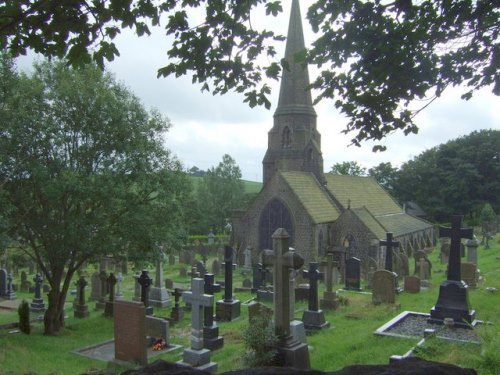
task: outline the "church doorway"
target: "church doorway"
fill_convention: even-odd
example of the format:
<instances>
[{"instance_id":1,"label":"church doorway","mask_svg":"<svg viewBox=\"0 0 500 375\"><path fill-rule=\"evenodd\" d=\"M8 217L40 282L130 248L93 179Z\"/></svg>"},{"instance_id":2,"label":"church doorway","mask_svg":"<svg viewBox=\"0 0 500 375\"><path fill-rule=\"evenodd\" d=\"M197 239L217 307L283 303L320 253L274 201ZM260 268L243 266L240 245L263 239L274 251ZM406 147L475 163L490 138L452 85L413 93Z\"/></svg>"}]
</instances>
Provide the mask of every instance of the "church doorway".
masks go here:
<instances>
[{"instance_id":1,"label":"church doorway","mask_svg":"<svg viewBox=\"0 0 500 375\"><path fill-rule=\"evenodd\" d=\"M284 228L290 236L289 243L290 248L294 246L294 229L291 215L288 209L281 200L275 198L267 203L260 216L259 227L259 251L266 249L272 249L272 234L279 228Z\"/></svg>"}]
</instances>

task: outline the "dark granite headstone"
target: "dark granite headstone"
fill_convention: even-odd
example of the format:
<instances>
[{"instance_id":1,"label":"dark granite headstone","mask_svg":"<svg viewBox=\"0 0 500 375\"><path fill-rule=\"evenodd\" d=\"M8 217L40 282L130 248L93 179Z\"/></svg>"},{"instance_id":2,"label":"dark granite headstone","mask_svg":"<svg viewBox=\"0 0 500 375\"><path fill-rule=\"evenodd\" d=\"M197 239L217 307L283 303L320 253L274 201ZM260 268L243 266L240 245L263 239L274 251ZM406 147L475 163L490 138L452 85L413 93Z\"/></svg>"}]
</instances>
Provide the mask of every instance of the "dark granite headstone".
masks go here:
<instances>
[{"instance_id":1,"label":"dark granite headstone","mask_svg":"<svg viewBox=\"0 0 500 375\"><path fill-rule=\"evenodd\" d=\"M318 282L323 279L323 273L319 272L317 262L310 262L308 271L303 270L303 276L309 280L309 295L308 308L304 311L302 320L306 329L309 330L314 330L328 328L331 324L325 320L324 312L318 308Z\"/></svg>"},{"instance_id":2,"label":"dark granite headstone","mask_svg":"<svg viewBox=\"0 0 500 375\"><path fill-rule=\"evenodd\" d=\"M219 335L219 328L214 321L213 310L214 307L213 304L209 306L205 306L204 317L203 337L204 347L205 348L213 351L217 349L222 348L224 342L223 337ZM215 292L220 292L221 288L220 284L215 283L214 275L207 273L204 276L204 293L207 295L211 295L213 296Z\"/></svg>"},{"instance_id":3,"label":"dark granite headstone","mask_svg":"<svg viewBox=\"0 0 500 375\"><path fill-rule=\"evenodd\" d=\"M8 284L7 277L8 274L6 270L4 269L0 269L0 297L6 297L7 295L7 289L8 291L7 284Z\"/></svg>"},{"instance_id":4,"label":"dark granite headstone","mask_svg":"<svg viewBox=\"0 0 500 375\"><path fill-rule=\"evenodd\" d=\"M34 278L33 280L35 283L35 295L33 300L31 304L30 305L30 311L37 312L41 312L45 311L45 306L41 294L43 279L40 273L37 273Z\"/></svg>"},{"instance_id":5,"label":"dark granite headstone","mask_svg":"<svg viewBox=\"0 0 500 375\"><path fill-rule=\"evenodd\" d=\"M172 295L174 298L174 306L170 314L170 318L174 321L176 322L182 320L184 313L183 309L179 306L179 300L182 295L182 290L176 287Z\"/></svg>"},{"instance_id":6,"label":"dark granite headstone","mask_svg":"<svg viewBox=\"0 0 500 375\"><path fill-rule=\"evenodd\" d=\"M345 290L353 290L360 291L361 289L360 285L361 273L361 260L355 257L353 257L346 260L345 281Z\"/></svg>"},{"instance_id":7,"label":"dark granite headstone","mask_svg":"<svg viewBox=\"0 0 500 375\"><path fill-rule=\"evenodd\" d=\"M145 307L145 311L146 315L152 315L153 313L153 307L149 305L149 291L152 284L152 280L149 276L147 270L143 270L140 276L137 281L141 287L141 301L144 305Z\"/></svg>"},{"instance_id":8,"label":"dark granite headstone","mask_svg":"<svg viewBox=\"0 0 500 375\"><path fill-rule=\"evenodd\" d=\"M224 284L224 299L216 302L216 316L217 320L226 321L232 321L240 316L241 304L239 300L233 298L233 269L235 268L235 264L233 264L233 256L234 252L232 248L228 246L225 247L224 262L225 277Z\"/></svg>"},{"instance_id":9,"label":"dark granite headstone","mask_svg":"<svg viewBox=\"0 0 500 375\"><path fill-rule=\"evenodd\" d=\"M445 318L452 318L456 327L471 328L476 312L470 309L468 297L468 287L461 279L461 263L460 248L461 238L473 239L473 230L469 228L461 228L461 216L456 215L452 217L452 224L451 228L440 227L439 232L440 237L451 237L450 253L448 267L447 280L442 283L440 287L439 296L435 306L431 310L429 321L430 323L443 324Z\"/></svg>"}]
</instances>

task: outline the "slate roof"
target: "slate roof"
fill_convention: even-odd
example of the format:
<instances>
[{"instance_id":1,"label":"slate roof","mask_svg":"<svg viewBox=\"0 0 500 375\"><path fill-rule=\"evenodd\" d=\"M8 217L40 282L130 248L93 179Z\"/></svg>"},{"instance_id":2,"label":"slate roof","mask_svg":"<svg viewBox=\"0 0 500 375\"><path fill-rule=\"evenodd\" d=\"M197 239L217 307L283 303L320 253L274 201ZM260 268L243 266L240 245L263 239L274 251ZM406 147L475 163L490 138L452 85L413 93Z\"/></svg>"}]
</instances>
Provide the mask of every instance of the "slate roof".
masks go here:
<instances>
[{"instance_id":1,"label":"slate roof","mask_svg":"<svg viewBox=\"0 0 500 375\"><path fill-rule=\"evenodd\" d=\"M358 217L360 221L364 223L366 226L377 238L382 239L386 237L386 233L387 231L375 217L364 207L352 209L352 212Z\"/></svg>"},{"instance_id":2,"label":"slate roof","mask_svg":"<svg viewBox=\"0 0 500 375\"><path fill-rule=\"evenodd\" d=\"M434 226L428 222L405 213L401 212L401 213L385 215L377 216L376 218L388 231L392 232L395 237L402 235L411 233L427 229ZM385 235L381 238L385 238Z\"/></svg>"},{"instance_id":3,"label":"slate roof","mask_svg":"<svg viewBox=\"0 0 500 375\"><path fill-rule=\"evenodd\" d=\"M301 203L311 217L315 224L319 223L332 222L340 216L340 212L328 196L324 189L311 172L289 171L285 172L281 171L279 173Z\"/></svg>"},{"instance_id":4,"label":"slate roof","mask_svg":"<svg viewBox=\"0 0 500 375\"><path fill-rule=\"evenodd\" d=\"M382 215L392 213L402 212L402 208L397 203L372 177L351 176L343 175L335 175L330 173L326 173L325 178L327 182L327 188L337 201L341 205L343 209L347 209L350 203L350 208L358 208L365 207L370 213L376 217Z\"/></svg>"}]
</instances>

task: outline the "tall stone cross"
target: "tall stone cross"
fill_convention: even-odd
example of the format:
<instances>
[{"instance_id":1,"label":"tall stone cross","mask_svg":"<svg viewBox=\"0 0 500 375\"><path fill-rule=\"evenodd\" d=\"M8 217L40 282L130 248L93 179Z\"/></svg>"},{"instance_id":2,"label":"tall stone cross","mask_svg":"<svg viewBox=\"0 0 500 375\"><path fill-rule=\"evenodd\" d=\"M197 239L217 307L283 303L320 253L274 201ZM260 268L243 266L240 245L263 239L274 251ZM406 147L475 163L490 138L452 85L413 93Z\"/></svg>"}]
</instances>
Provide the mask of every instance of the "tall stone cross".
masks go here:
<instances>
[{"instance_id":1,"label":"tall stone cross","mask_svg":"<svg viewBox=\"0 0 500 375\"><path fill-rule=\"evenodd\" d=\"M138 283L140 284L141 288L141 300L144 304L147 309L149 306L149 290L152 283L152 281L148 274L148 270L143 270L139 278L138 279Z\"/></svg>"},{"instance_id":2,"label":"tall stone cross","mask_svg":"<svg viewBox=\"0 0 500 375\"><path fill-rule=\"evenodd\" d=\"M224 259L225 277L224 296L224 302L233 302L233 271L237 265L232 263L233 257L233 249L229 246L225 246Z\"/></svg>"},{"instance_id":3,"label":"tall stone cross","mask_svg":"<svg viewBox=\"0 0 500 375\"><path fill-rule=\"evenodd\" d=\"M214 275L207 272L204 276L204 293L208 295L212 295L217 292L220 292L221 289L221 285L215 283ZM212 326L214 321L213 316L213 304L205 307L204 318L204 326Z\"/></svg>"},{"instance_id":4,"label":"tall stone cross","mask_svg":"<svg viewBox=\"0 0 500 375\"><path fill-rule=\"evenodd\" d=\"M391 232L386 232L386 240L380 240L379 243L380 246L385 246L386 248L385 269L392 272L393 270L393 247L399 247L400 243L397 241L393 241L393 233Z\"/></svg>"},{"instance_id":5,"label":"tall stone cross","mask_svg":"<svg viewBox=\"0 0 500 375\"><path fill-rule=\"evenodd\" d=\"M309 295L308 310L313 311L318 311L319 308L318 303L318 281L323 280L324 274L318 270L318 262L309 262L309 271L303 270L303 276L309 280L309 284L310 286L309 291Z\"/></svg>"},{"instance_id":6,"label":"tall stone cross","mask_svg":"<svg viewBox=\"0 0 500 375\"><path fill-rule=\"evenodd\" d=\"M41 292L43 280L43 278L40 273L37 273L34 278L33 280L35 283L35 299L40 299L41 297Z\"/></svg>"},{"instance_id":7,"label":"tall stone cross","mask_svg":"<svg viewBox=\"0 0 500 375\"><path fill-rule=\"evenodd\" d=\"M338 263L333 260L334 258L332 253L328 253L326 256L326 261L321 261L320 265L325 267L325 275L326 292L332 292L333 288L333 267L337 267Z\"/></svg>"},{"instance_id":8,"label":"tall stone cross","mask_svg":"<svg viewBox=\"0 0 500 375\"><path fill-rule=\"evenodd\" d=\"M273 246L273 250L263 250L263 265L274 267L273 277L274 285L274 313L275 327L278 332L282 332L285 337L290 336L290 309L289 273L289 269L300 269L304 263L304 259L296 252L289 252L289 235L284 228L279 228L272 234Z\"/></svg>"},{"instance_id":9,"label":"tall stone cross","mask_svg":"<svg viewBox=\"0 0 500 375\"><path fill-rule=\"evenodd\" d=\"M448 265L448 280L461 281L461 256L460 252L461 238L473 239L473 232L472 228L461 228L461 215L452 215L451 228L443 227L439 227L439 237L451 237L449 260Z\"/></svg>"},{"instance_id":10,"label":"tall stone cross","mask_svg":"<svg viewBox=\"0 0 500 375\"><path fill-rule=\"evenodd\" d=\"M193 278L191 281L191 291L186 291L182 294L185 302L191 304L191 349L198 350L203 349L203 337L204 315L204 308L206 307L213 306L214 301L214 297L211 295L204 294L204 280L200 278Z\"/></svg>"}]
</instances>

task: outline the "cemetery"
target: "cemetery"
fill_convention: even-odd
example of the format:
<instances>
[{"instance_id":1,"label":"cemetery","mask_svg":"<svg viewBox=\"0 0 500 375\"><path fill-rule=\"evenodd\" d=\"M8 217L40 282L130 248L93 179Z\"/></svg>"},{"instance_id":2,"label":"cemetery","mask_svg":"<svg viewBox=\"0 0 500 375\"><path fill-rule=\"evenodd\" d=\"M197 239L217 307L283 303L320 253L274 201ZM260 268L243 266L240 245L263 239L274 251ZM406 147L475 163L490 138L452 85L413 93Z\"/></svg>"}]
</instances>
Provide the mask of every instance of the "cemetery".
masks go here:
<instances>
[{"instance_id":1,"label":"cemetery","mask_svg":"<svg viewBox=\"0 0 500 375\"><path fill-rule=\"evenodd\" d=\"M217 373L246 368L249 364L245 360L250 349L245 342L245 330L252 329L248 314L260 314L255 305L262 305L272 312L274 324L289 336L281 350L291 367L332 372L353 364L385 364L397 362L406 357L417 357L474 369L481 374L494 374L500 362L498 326L500 322L500 236L494 236L486 250L482 244L474 248L477 274L476 287L466 287L467 295L452 290L453 297L447 296L449 284L456 284L455 266L440 261L440 243L426 254L433 271L428 283L417 290L396 292L394 280L382 285L385 296L393 294L388 300L373 302L377 282L368 290L368 275L361 274L358 285L353 289L345 276L333 278L328 269L328 257L321 262L305 265L296 252L281 252L280 246L287 246L287 233L275 233L274 251L263 254L263 263L269 264L273 278L267 285L273 287L277 303L261 300L248 288L233 293L223 287L232 283L232 290L237 289L248 276L244 263L233 263L231 247L227 247L222 258L227 265L225 273L215 276L207 272L201 277L195 266L192 275L180 276L180 269L191 266L180 261L179 254L171 254L176 260L167 262L166 257L161 258L161 264L144 264L145 269L135 269L132 262L126 274L122 274L112 260L88 265L75 282L65 306L65 328L58 337L44 337L42 321L44 298L42 282L34 282L30 289L20 289L24 273L28 279L39 280L41 276L19 268L14 275L1 269L3 294L0 298L0 344L4 349L0 357L2 371L69 374L109 372L118 374L128 369L161 360L195 367ZM157 295L167 295L169 302L152 306L148 291L154 283L153 279L172 279L175 290L165 290ZM113 285L104 296L92 296L91 289L101 289L84 280L89 276L104 271L112 276L115 271L121 277L108 277L107 283ZM19 330L17 307L22 300L33 301L30 316L31 333L27 335ZM310 300L293 299L297 284L289 282L289 275L300 278L294 267L301 271L300 279L310 285ZM320 306L319 299L334 292L337 302L333 308ZM112 314L95 302L108 299L114 298ZM240 302L234 311L216 314L217 303L233 308L236 302ZM202 256L195 247L188 258L195 264ZM219 250L206 255L208 264L221 257ZM386 269L384 263L374 274L384 272L397 278L401 277ZM441 228L441 234L463 233L455 229ZM458 263L467 260L468 255L458 252ZM444 311L442 324L433 324L433 320L440 319L440 311ZM29 362L19 359L29 355ZM450 259L457 254L450 250ZM298 330L292 322L302 325ZM118 286L121 296L116 298ZM453 315L460 315L454 322Z\"/></svg>"}]
</instances>

